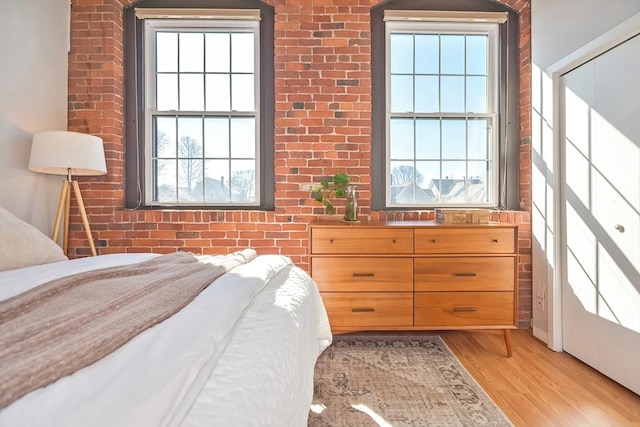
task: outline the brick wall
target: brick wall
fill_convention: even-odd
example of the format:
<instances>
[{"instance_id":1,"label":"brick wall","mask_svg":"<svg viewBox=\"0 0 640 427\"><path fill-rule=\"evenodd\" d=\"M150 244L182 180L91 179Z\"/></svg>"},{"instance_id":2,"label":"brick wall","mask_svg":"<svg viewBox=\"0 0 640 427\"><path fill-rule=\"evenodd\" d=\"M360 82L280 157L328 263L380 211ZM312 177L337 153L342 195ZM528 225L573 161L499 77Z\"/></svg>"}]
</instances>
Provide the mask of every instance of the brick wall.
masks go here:
<instances>
[{"instance_id":1,"label":"brick wall","mask_svg":"<svg viewBox=\"0 0 640 427\"><path fill-rule=\"evenodd\" d=\"M320 177L344 170L354 177L358 187L358 214L373 219L415 220L433 218L433 212L372 212L370 207L371 125L371 70L370 8L378 4L379 0L268 0L275 8L275 164L276 186L275 211L265 212L235 210L177 211L173 210L137 211L123 209L123 8L132 0L72 0L71 23L71 50L69 54L69 130L94 134L104 139L108 175L101 177L80 179L80 185L99 253L191 251L197 253L224 253L248 246L255 247L260 254L275 253L286 255L303 268L307 268L307 224L323 213L323 208L309 198L308 187ZM528 327L531 314L531 240L530 209L531 202L530 105L530 6L528 0L501 0L520 14L520 191L524 211L493 213L493 220L519 224L519 321L521 327ZM78 257L90 254L77 210L71 210L70 257Z\"/></svg>"}]
</instances>

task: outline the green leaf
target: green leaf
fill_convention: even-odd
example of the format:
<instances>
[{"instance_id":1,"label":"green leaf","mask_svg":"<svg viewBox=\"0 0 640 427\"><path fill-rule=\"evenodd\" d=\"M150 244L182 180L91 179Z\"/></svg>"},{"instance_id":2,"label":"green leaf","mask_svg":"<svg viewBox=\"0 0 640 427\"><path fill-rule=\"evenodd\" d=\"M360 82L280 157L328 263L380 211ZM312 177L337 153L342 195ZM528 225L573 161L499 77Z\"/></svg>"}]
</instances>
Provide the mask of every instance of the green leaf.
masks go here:
<instances>
[{"instance_id":1,"label":"green leaf","mask_svg":"<svg viewBox=\"0 0 640 427\"><path fill-rule=\"evenodd\" d=\"M341 186L348 185L350 181L350 179L348 175L343 173L339 173L335 175L334 174L333 180L335 185Z\"/></svg>"},{"instance_id":2,"label":"green leaf","mask_svg":"<svg viewBox=\"0 0 640 427\"><path fill-rule=\"evenodd\" d=\"M335 209L332 203L328 200L326 202L326 208L328 213L331 214L335 213Z\"/></svg>"}]
</instances>

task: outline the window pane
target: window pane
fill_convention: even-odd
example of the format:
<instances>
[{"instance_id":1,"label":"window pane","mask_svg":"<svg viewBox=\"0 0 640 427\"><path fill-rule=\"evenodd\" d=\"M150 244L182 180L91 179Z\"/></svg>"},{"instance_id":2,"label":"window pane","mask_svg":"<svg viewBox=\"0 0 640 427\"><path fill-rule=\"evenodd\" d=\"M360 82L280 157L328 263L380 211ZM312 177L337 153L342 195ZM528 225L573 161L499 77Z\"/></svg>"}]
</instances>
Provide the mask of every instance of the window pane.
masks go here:
<instances>
[{"instance_id":1,"label":"window pane","mask_svg":"<svg viewBox=\"0 0 640 427\"><path fill-rule=\"evenodd\" d=\"M202 118L178 118L178 157L183 158L202 158L203 154L202 143Z\"/></svg>"},{"instance_id":2,"label":"window pane","mask_svg":"<svg viewBox=\"0 0 640 427\"><path fill-rule=\"evenodd\" d=\"M204 72L203 62L204 64L204 35L201 33L179 33L179 50L180 72Z\"/></svg>"},{"instance_id":3,"label":"window pane","mask_svg":"<svg viewBox=\"0 0 640 427\"><path fill-rule=\"evenodd\" d=\"M439 70L439 36L435 35L421 35L419 34L415 36L415 72L418 74L438 74Z\"/></svg>"},{"instance_id":4,"label":"window pane","mask_svg":"<svg viewBox=\"0 0 640 427\"><path fill-rule=\"evenodd\" d=\"M416 106L415 111L423 113L432 112L439 112L439 97L438 76L416 76L415 81L415 94Z\"/></svg>"},{"instance_id":5,"label":"window pane","mask_svg":"<svg viewBox=\"0 0 640 427\"><path fill-rule=\"evenodd\" d=\"M468 164L469 174L469 179L467 185L467 192L470 203L485 203L489 201L488 189L490 188L487 174L489 163L487 162L474 162L470 161Z\"/></svg>"},{"instance_id":6,"label":"window pane","mask_svg":"<svg viewBox=\"0 0 640 427\"><path fill-rule=\"evenodd\" d=\"M240 75L232 75L232 110L237 111L255 111L254 88L254 74L242 74Z\"/></svg>"},{"instance_id":7,"label":"window pane","mask_svg":"<svg viewBox=\"0 0 640 427\"><path fill-rule=\"evenodd\" d=\"M155 137L154 152L156 157L165 158L175 158L176 154L176 119L172 117L171 118L165 117L158 117L155 121L156 134Z\"/></svg>"},{"instance_id":8,"label":"window pane","mask_svg":"<svg viewBox=\"0 0 640 427\"><path fill-rule=\"evenodd\" d=\"M442 161L442 176L440 188L441 192L441 201L449 203L466 203L467 198L466 193L465 179L466 173L466 161L460 161L454 162L452 161Z\"/></svg>"},{"instance_id":9,"label":"window pane","mask_svg":"<svg viewBox=\"0 0 640 427\"><path fill-rule=\"evenodd\" d=\"M456 74L463 75L465 70L464 64L465 62L465 37L462 35L442 35L441 38L441 73L446 74Z\"/></svg>"},{"instance_id":10,"label":"window pane","mask_svg":"<svg viewBox=\"0 0 640 427\"><path fill-rule=\"evenodd\" d=\"M207 158L229 158L229 118L205 118L205 132L204 153Z\"/></svg>"},{"instance_id":11,"label":"window pane","mask_svg":"<svg viewBox=\"0 0 640 427\"><path fill-rule=\"evenodd\" d=\"M158 74L157 77L156 104L156 109L161 111L178 110L178 79L177 74Z\"/></svg>"},{"instance_id":12,"label":"window pane","mask_svg":"<svg viewBox=\"0 0 640 427\"><path fill-rule=\"evenodd\" d=\"M180 110L187 111L200 111L204 109L204 89L203 74L181 74L180 79Z\"/></svg>"},{"instance_id":13,"label":"window pane","mask_svg":"<svg viewBox=\"0 0 640 427\"><path fill-rule=\"evenodd\" d=\"M425 200L421 203L435 203L439 201L440 189L440 161L422 161L420 162L416 162L416 166L418 174L423 177L422 182L420 185L422 192L422 196Z\"/></svg>"},{"instance_id":14,"label":"window pane","mask_svg":"<svg viewBox=\"0 0 640 427\"><path fill-rule=\"evenodd\" d=\"M412 162L402 161L391 161L390 166L391 173L390 175L391 185L390 189L391 193L390 196L392 204L411 204L415 203L415 197L416 187L414 183L416 178L415 173L416 172Z\"/></svg>"},{"instance_id":15,"label":"window pane","mask_svg":"<svg viewBox=\"0 0 640 427\"><path fill-rule=\"evenodd\" d=\"M229 192L229 160L206 160L205 163L205 184L204 197L206 202L228 203L230 201Z\"/></svg>"},{"instance_id":16,"label":"window pane","mask_svg":"<svg viewBox=\"0 0 640 427\"><path fill-rule=\"evenodd\" d=\"M231 118L231 158L255 158L255 118Z\"/></svg>"},{"instance_id":17,"label":"window pane","mask_svg":"<svg viewBox=\"0 0 640 427\"><path fill-rule=\"evenodd\" d=\"M390 158L394 160L407 159L414 159L414 123L412 119L392 119L390 123Z\"/></svg>"},{"instance_id":18,"label":"window pane","mask_svg":"<svg viewBox=\"0 0 640 427\"><path fill-rule=\"evenodd\" d=\"M487 112L487 77L474 77L466 77L467 85L467 100L466 111L469 112L483 113Z\"/></svg>"},{"instance_id":19,"label":"window pane","mask_svg":"<svg viewBox=\"0 0 640 427\"><path fill-rule=\"evenodd\" d=\"M446 119L442 121L442 159L466 159L466 131L465 120L461 119Z\"/></svg>"},{"instance_id":20,"label":"window pane","mask_svg":"<svg viewBox=\"0 0 640 427\"><path fill-rule=\"evenodd\" d=\"M390 88L391 96L391 112L413 112L413 76L391 76L391 84Z\"/></svg>"},{"instance_id":21,"label":"window pane","mask_svg":"<svg viewBox=\"0 0 640 427\"><path fill-rule=\"evenodd\" d=\"M485 120L477 119L479 120L470 120L467 122L468 140L468 159L488 159L489 129L489 123Z\"/></svg>"},{"instance_id":22,"label":"window pane","mask_svg":"<svg viewBox=\"0 0 640 427\"><path fill-rule=\"evenodd\" d=\"M231 35L231 71L234 73L254 73L254 35L251 33L235 33Z\"/></svg>"},{"instance_id":23,"label":"window pane","mask_svg":"<svg viewBox=\"0 0 640 427\"><path fill-rule=\"evenodd\" d=\"M156 178L155 199L160 202L177 202L176 183L176 160L156 160L154 169Z\"/></svg>"},{"instance_id":24,"label":"window pane","mask_svg":"<svg viewBox=\"0 0 640 427\"><path fill-rule=\"evenodd\" d=\"M487 75L487 36L483 35L467 35L466 40L466 73L470 74Z\"/></svg>"},{"instance_id":25,"label":"window pane","mask_svg":"<svg viewBox=\"0 0 640 427\"><path fill-rule=\"evenodd\" d=\"M441 154L440 151L440 119L420 119L416 121L416 159L439 159Z\"/></svg>"},{"instance_id":26,"label":"window pane","mask_svg":"<svg viewBox=\"0 0 640 427\"><path fill-rule=\"evenodd\" d=\"M255 201L255 162L246 160L236 160L231 162L231 189L231 200L238 202L251 202Z\"/></svg>"},{"instance_id":27,"label":"window pane","mask_svg":"<svg viewBox=\"0 0 640 427\"><path fill-rule=\"evenodd\" d=\"M156 72L178 72L178 38L177 33L172 33L158 32L156 35Z\"/></svg>"},{"instance_id":28,"label":"window pane","mask_svg":"<svg viewBox=\"0 0 640 427\"><path fill-rule=\"evenodd\" d=\"M405 186L408 184L414 184L416 177L415 172L416 172L412 162L402 161L390 161L391 167L391 186Z\"/></svg>"},{"instance_id":29,"label":"window pane","mask_svg":"<svg viewBox=\"0 0 640 427\"><path fill-rule=\"evenodd\" d=\"M230 72L230 35L227 33L208 33L205 35L206 47L205 55L206 59L206 72Z\"/></svg>"},{"instance_id":30,"label":"window pane","mask_svg":"<svg viewBox=\"0 0 640 427\"><path fill-rule=\"evenodd\" d=\"M460 112L464 111L465 90L464 86L465 78L463 77L442 76L441 79L441 112Z\"/></svg>"},{"instance_id":31,"label":"window pane","mask_svg":"<svg viewBox=\"0 0 640 427\"><path fill-rule=\"evenodd\" d=\"M203 159L184 159L182 160L178 160L178 198L179 202L184 202L195 203L203 201L202 191L203 171Z\"/></svg>"},{"instance_id":32,"label":"window pane","mask_svg":"<svg viewBox=\"0 0 640 427\"><path fill-rule=\"evenodd\" d=\"M206 75L206 111L230 111L230 86L229 75Z\"/></svg>"},{"instance_id":33,"label":"window pane","mask_svg":"<svg viewBox=\"0 0 640 427\"><path fill-rule=\"evenodd\" d=\"M443 182L449 182L447 184L450 188L459 182L463 181L466 175L466 161L442 161L442 172Z\"/></svg>"},{"instance_id":34,"label":"window pane","mask_svg":"<svg viewBox=\"0 0 640 427\"><path fill-rule=\"evenodd\" d=\"M402 73L406 74L413 73L413 60L414 56L413 51L413 36L409 34L391 34L390 37L390 69L392 74L398 73Z\"/></svg>"}]
</instances>

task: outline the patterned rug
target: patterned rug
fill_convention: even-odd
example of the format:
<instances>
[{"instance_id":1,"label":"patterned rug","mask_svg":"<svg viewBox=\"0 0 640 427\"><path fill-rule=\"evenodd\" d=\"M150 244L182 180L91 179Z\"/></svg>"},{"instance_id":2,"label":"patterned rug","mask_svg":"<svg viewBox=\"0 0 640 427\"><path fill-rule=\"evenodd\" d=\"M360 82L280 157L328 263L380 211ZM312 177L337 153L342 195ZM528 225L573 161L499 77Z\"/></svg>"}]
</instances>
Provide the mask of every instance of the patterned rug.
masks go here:
<instances>
[{"instance_id":1,"label":"patterned rug","mask_svg":"<svg viewBox=\"0 0 640 427\"><path fill-rule=\"evenodd\" d=\"M325 426L337 427L394 426L513 426L506 417L478 384L474 380L438 335L417 337L336 336L333 343L318 359L315 370L314 397L308 425L312 427Z\"/></svg>"}]
</instances>

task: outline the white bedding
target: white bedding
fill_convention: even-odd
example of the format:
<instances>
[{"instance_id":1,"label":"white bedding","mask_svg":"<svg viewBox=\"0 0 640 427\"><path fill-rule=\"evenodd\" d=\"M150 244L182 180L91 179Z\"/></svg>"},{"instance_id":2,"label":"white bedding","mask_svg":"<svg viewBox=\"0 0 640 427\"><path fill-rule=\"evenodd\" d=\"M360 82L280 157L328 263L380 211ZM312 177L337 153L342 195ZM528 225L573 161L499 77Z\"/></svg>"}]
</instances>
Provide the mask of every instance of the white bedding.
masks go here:
<instances>
[{"instance_id":1,"label":"white bedding","mask_svg":"<svg viewBox=\"0 0 640 427\"><path fill-rule=\"evenodd\" d=\"M145 331L107 357L48 386L29 393L0 412L0 426L110 426L126 427L163 426L306 426L313 390L313 367L317 357L331 342L331 333L325 310L314 281L286 257L275 255L264 255L227 273L206 289L190 304L171 318ZM55 278L91 269L137 262L155 256L150 253L100 256L0 272L0 300L4 299Z\"/></svg>"}]
</instances>

